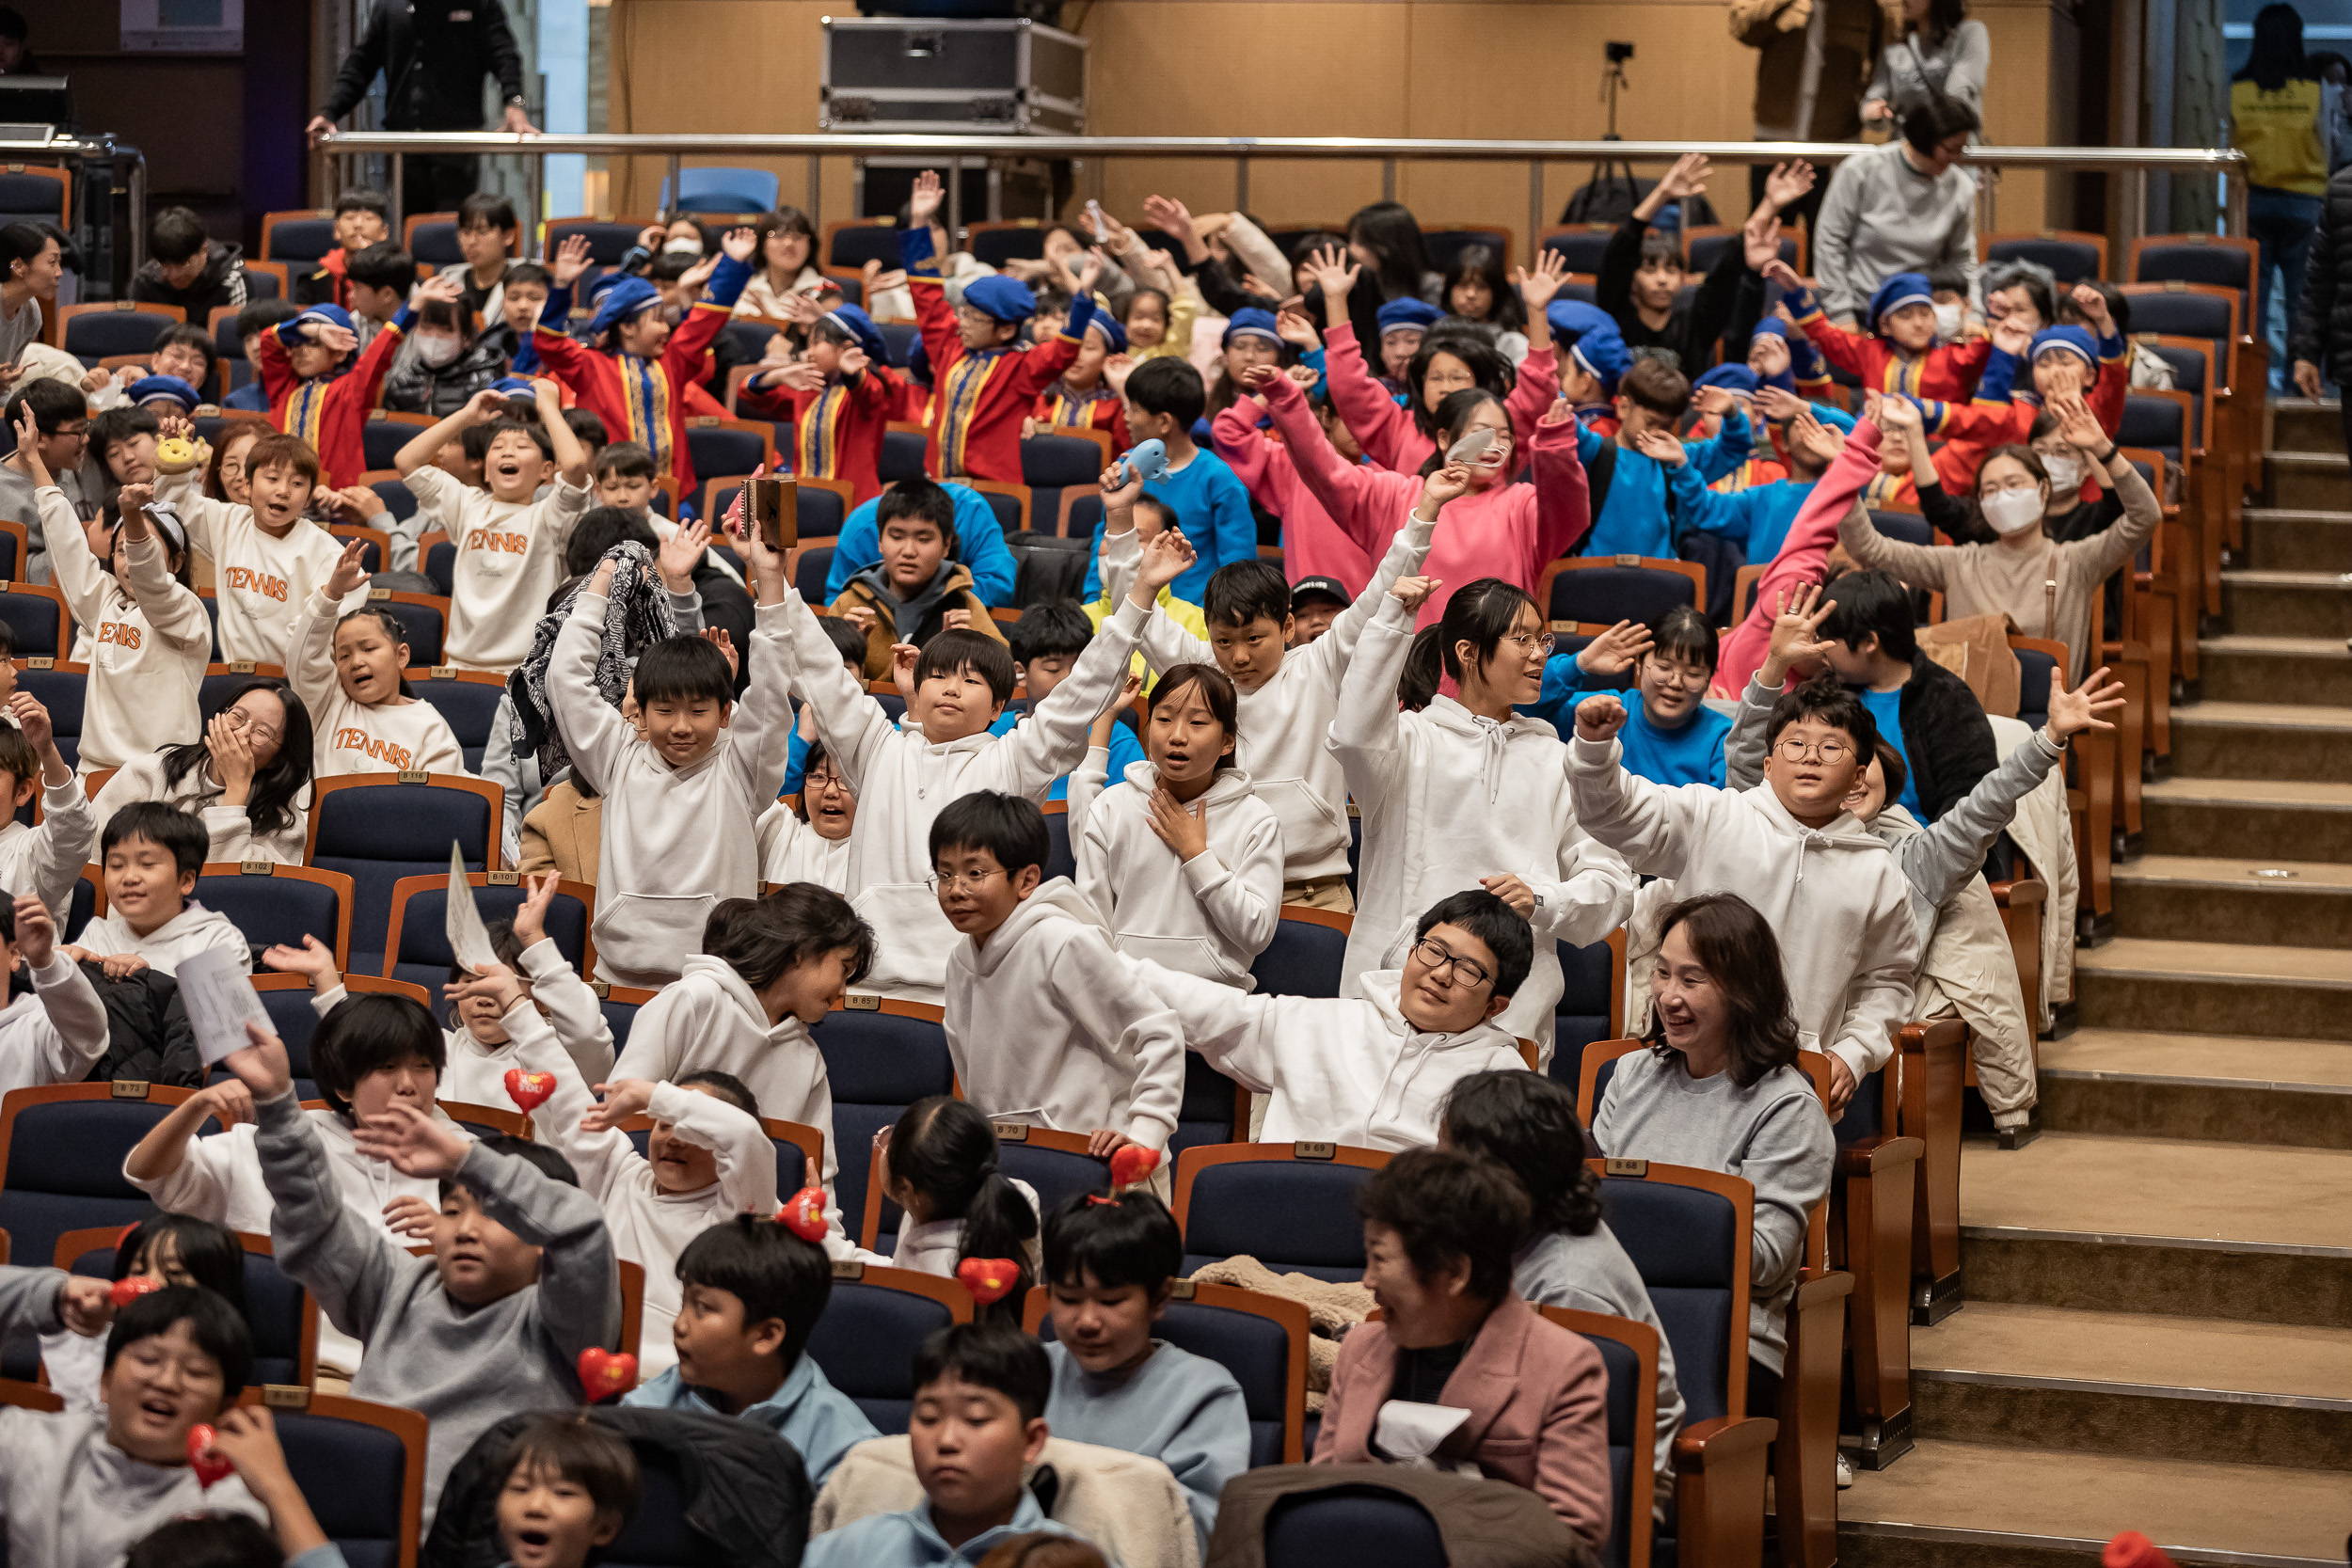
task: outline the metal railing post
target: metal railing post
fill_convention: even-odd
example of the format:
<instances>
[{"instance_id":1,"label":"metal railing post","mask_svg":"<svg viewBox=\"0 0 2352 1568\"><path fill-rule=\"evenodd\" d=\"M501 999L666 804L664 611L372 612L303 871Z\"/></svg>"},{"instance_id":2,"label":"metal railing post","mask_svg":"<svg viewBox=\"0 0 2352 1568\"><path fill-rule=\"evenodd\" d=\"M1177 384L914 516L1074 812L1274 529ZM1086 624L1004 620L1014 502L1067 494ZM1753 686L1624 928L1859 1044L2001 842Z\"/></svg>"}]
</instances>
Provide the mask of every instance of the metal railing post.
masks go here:
<instances>
[{"instance_id":1,"label":"metal railing post","mask_svg":"<svg viewBox=\"0 0 2352 1568\"><path fill-rule=\"evenodd\" d=\"M1531 159L1529 165L1529 218L1527 233L1528 252L1518 261L1519 265L1532 268L1537 257L1539 246L1538 238L1545 225L1545 165L1541 159Z\"/></svg>"},{"instance_id":2,"label":"metal railing post","mask_svg":"<svg viewBox=\"0 0 2352 1568\"><path fill-rule=\"evenodd\" d=\"M405 153L396 151L391 154L390 166L389 193L390 229L396 242L403 231L404 218Z\"/></svg>"},{"instance_id":3,"label":"metal railing post","mask_svg":"<svg viewBox=\"0 0 2352 1568\"><path fill-rule=\"evenodd\" d=\"M1397 162L1393 157L1383 160L1382 170L1382 200L1394 201L1397 198Z\"/></svg>"},{"instance_id":4,"label":"metal railing post","mask_svg":"<svg viewBox=\"0 0 2352 1568\"><path fill-rule=\"evenodd\" d=\"M2249 233L2249 182L2242 167L2225 167L2223 172L2226 208L2226 232L2230 237L2242 238Z\"/></svg>"},{"instance_id":5,"label":"metal railing post","mask_svg":"<svg viewBox=\"0 0 2352 1568\"><path fill-rule=\"evenodd\" d=\"M949 160L949 176L946 193L946 201L948 238L951 247L960 246L963 244L963 231L961 191L961 174L962 164L961 156L951 156ZM946 259L940 258L943 266Z\"/></svg>"}]
</instances>

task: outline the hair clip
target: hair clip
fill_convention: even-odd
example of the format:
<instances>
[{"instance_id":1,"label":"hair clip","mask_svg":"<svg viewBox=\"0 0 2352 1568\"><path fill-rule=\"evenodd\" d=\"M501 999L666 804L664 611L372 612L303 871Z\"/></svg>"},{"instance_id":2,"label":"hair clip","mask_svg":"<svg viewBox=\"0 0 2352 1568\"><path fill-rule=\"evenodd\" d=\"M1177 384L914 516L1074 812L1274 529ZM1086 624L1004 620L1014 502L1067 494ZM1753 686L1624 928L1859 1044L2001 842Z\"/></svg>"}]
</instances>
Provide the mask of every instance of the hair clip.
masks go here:
<instances>
[{"instance_id":1,"label":"hair clip","mask_svg":"<svg viewBox=\"0 0 2352 1568\"><path fill-rule=\"evenodd\" d=\"M1090 1205L1112 1206L1118 1206L1119 1200L1116 1196L1089 1194L1087 1200Z\"/></svg>"}]
</instances>

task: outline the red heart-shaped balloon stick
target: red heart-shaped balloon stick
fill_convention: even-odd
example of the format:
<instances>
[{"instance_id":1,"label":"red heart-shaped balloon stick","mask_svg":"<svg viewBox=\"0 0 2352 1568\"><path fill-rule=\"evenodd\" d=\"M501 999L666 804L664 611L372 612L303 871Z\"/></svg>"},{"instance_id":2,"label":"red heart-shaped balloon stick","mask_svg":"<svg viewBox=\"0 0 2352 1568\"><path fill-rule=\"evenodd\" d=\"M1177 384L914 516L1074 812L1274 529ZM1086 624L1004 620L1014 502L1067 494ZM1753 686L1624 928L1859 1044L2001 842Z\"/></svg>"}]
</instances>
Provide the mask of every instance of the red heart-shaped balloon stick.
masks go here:
<instances>
[{"instance_id":1,"label":"red heart-shaped balloon stick","mask_svg":"<svg viewBox=\"0 0 2352 1568\"><path fill-rule=\"evenodd\" d=\"M825 1212L825 1194L820 1186L809 1186L793 1195L776 1213L775 1219L804 1240L813 1243L821 1243L829 1229Z\"/></svg>"},{"instance_id":2,"label":"red heart-shaped balloon stick","mask_svg":"<svg viewBox=\"0 0 2352 1568\"><path fill-rule=\"evenodd\" d=\"M233 1472L233 1465L215 1449L216 1432L211 1424L199 1423L189 1428L186 1439L187 1451L192 1468L202 1487L207 1488Z\"/></svg>"},{"instance_id":3,"label":"red heart-shaped balloon stick","mask_svg":"<svg viewBox=\"0 0 2352 1568\"><path fill-rule=\"evenodd\" d=\"M1146 1180L1159 1167L1162 1158L1160 1151L1139 1145L1128 1145L1116 1151L1108 1164L1114 1186L1120 1189Z\"/></svg>"},{"instance_id":4,"label":"red heart-shaped balloon stick","mask_svg":"<svg viewBox=\"0 0 2352 1568\"><path fill-rule=\"evenodd\" d=\"M1018 1284L1019 1267L1012 1259L970 1258L958 1262L956 1275L977 1303L985 1306L1002 1299Z\"/></svg>"},{"instance_id":5,"label":"red heart-shaped balloon stick","mask_svg":"<svg viewBox=\"0 0 2352 1568\"><path fill-rule=\"evenodd\" d=\"M113 1282L110 1291L110 1300L117 1310L126 1307L142 1296L164 1288L163 1282L142 1275L131 1275Z\"/></svg>"},{"instance_id":6,"label":"red heart-shaped balloon stick","mask_svg":"<svg viewBox=\"0 0 2352 1568\"><path fill-rule=\"evenodd\" d=\"M581 1353L579 1358L579 1375L590 1403L595 1403L628 1391L637 1383L638 1360L633 1354L609 1352L599 1347L593 1347Z\"/></svg>"},{"instance_id":7,"label":"red heart-shaped balloon stick","mask_svg":"<svg viewBox=\"0 0 2352 1568\"><path fill-rule=\"evenodd\" d=\"M556 1086L555 1075L550 1072L526 1072L519 1069L508 1069L504 1075L504 1085L511 1100L526 1115L549 1099Z\"/></svg>"}]
</instances>

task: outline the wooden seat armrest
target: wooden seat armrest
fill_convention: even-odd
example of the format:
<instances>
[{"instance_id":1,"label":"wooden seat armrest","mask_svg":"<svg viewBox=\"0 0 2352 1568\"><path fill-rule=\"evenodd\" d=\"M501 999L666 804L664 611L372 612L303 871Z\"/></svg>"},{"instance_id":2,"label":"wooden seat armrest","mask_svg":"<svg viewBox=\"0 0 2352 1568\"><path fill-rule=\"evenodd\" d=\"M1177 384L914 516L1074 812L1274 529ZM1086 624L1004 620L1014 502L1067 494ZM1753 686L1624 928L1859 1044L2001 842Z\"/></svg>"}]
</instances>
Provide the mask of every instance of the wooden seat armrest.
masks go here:
<instances>
[{"instance_id":1,"label":"wooden seat armrest","mask_svg":"<svg viewBox=\"0 0 2352 1568\"><path fill-rule=\"evenodd\" d=\"M1958 1019L1937 1019L1905 1023L1899 1032L1899 1048L1904 1054L1923 1054L1930 1051L1964 1048L1968 1039L1967 1025Z\"/></svg>"},{"instance_id":2,"label":"wooden seat armrest","mask_svg":"<svg viewBox=\"0 0 2352 1568\"><path fill-rule=\"evenodd\" d=\"M1837 1150L1837 1172L1845 1176L1866 1176L1916 1163L1925 1155L1926 1147L1923 1139L1910 1136L1882 1136L1845 1146Z\"/></svg>"},{"instance_id":3,"label":"wooden seat armrest","mask_svg":"<svg viewBox=\"0 0 2352 1568\"><path fill-rule=\"evenodd\" d=\"M1673 1443L1672 1463L1676 1473L1677 1560L1681 1568L1750 1568L1761 1560L1764 1543L1766 1489L1771 1445L1778 1433L1779 1422L1770 1418L1730 1416L1685 1425Z\"/></svg>"},{"instance_id":4,"label":"wooden seat armrest","mask_svg":"<svg viewBox=\"0 0 2352 1568\"><path fill-rule=\"evenodd\" d=\"M2006 909L2046 903L2048 895L2047 885L2038 879L2025 878L2009 881L1995 882L1989 885L1998 907Z\"/></svg>"},{"instance_id":5,"label":"wooden seat armrest","mask_svg":"<svg viewBox=\"0 0 2352 1568\"><path fill-rule=\"evenodd\" d=\"M1826 1306L1832 1306L1851 1294L1855 1283L1852 1274L1840 1270L1817 1271L1808 1268L1801 1270L1799 1283L1791 1300L1789 1312L1809 1314Z\"/></svg>"},{"instance_id":6,"label":"wooden seat armrest","mask_svg":"<svg viewBox=\"0 0 2352 1568\"><path fill-rule=\"evenodd\" d=\"M1778 1423L1772 1418L1750 1417L1724 1417L1686 1425L1679 1430L1671 1448L1674 1467L1677 1475L1712 1469L1748 1454L1762 1455L1777 1434Z\"/></svg>"}]
</instances>

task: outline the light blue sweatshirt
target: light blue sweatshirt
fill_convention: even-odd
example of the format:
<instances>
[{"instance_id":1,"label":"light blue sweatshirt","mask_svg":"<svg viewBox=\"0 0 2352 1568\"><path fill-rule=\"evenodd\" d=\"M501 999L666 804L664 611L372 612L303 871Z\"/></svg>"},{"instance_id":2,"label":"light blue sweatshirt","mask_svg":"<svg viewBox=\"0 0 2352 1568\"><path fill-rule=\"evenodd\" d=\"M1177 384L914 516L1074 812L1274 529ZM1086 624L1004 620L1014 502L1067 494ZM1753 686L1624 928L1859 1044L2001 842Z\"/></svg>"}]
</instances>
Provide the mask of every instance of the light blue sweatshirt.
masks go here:
<instances>
[{"instance_id":1,"label":"light blue sweatshirt","mask_svg":"<svg viewBox=\"0 0 2352 1568\"><path fill-rule=\"evenodd\" d=\"M881 1434L854 1402L833 1386L813 1359L803 1354L776 1392L768 1399L747 1406L736 1418L766 1428L789 1444L801 1454L811 1487L819 1490L851 1447ZM686 1384L675 1366L622 1397L627 1405L724 1416L697 1387Z\"/></svg>"},{"instance_id":2,"label":"light blue sweatshirt","mask_svg":"<svg viewBox=\"0 0 2352 1568\"><path fill-rule=\"evenodd\" d=\"M1219 1364L1155 1339L1152 1354L1124 1377L1089 1375L1061 1342L1049 1342L1044 1346L1055 1372L1045 1418L1055 1436L1157 1458L1167 1465L1185 1493L1204 1560L1224 1483L1249 1468L1249 1426L1244 1393L1231 1373Z\"/></svg>"},{"instance_id":3,"label":"light blue sweatshirt","mask_svg":"<svg viewBox=\"0 0 2352 1568\"><path fill-rule=\"evenodd\" d=\"M1670 559L1675 556L1673 521L1669 519L1667 469L1631 447L1616 449L1607 495L1579 552L1582 556L1629 555ZM1685 445L1689 460L1680 467L1692 470L1703 486L1736 469L1749 455L1752 445L1751 426L1744 414L1736 409L1724 418L1719 436ZM1588 470L1603 448L1613 440L1580 426L1579 455Z\"/></svg>"}]
</instances>

